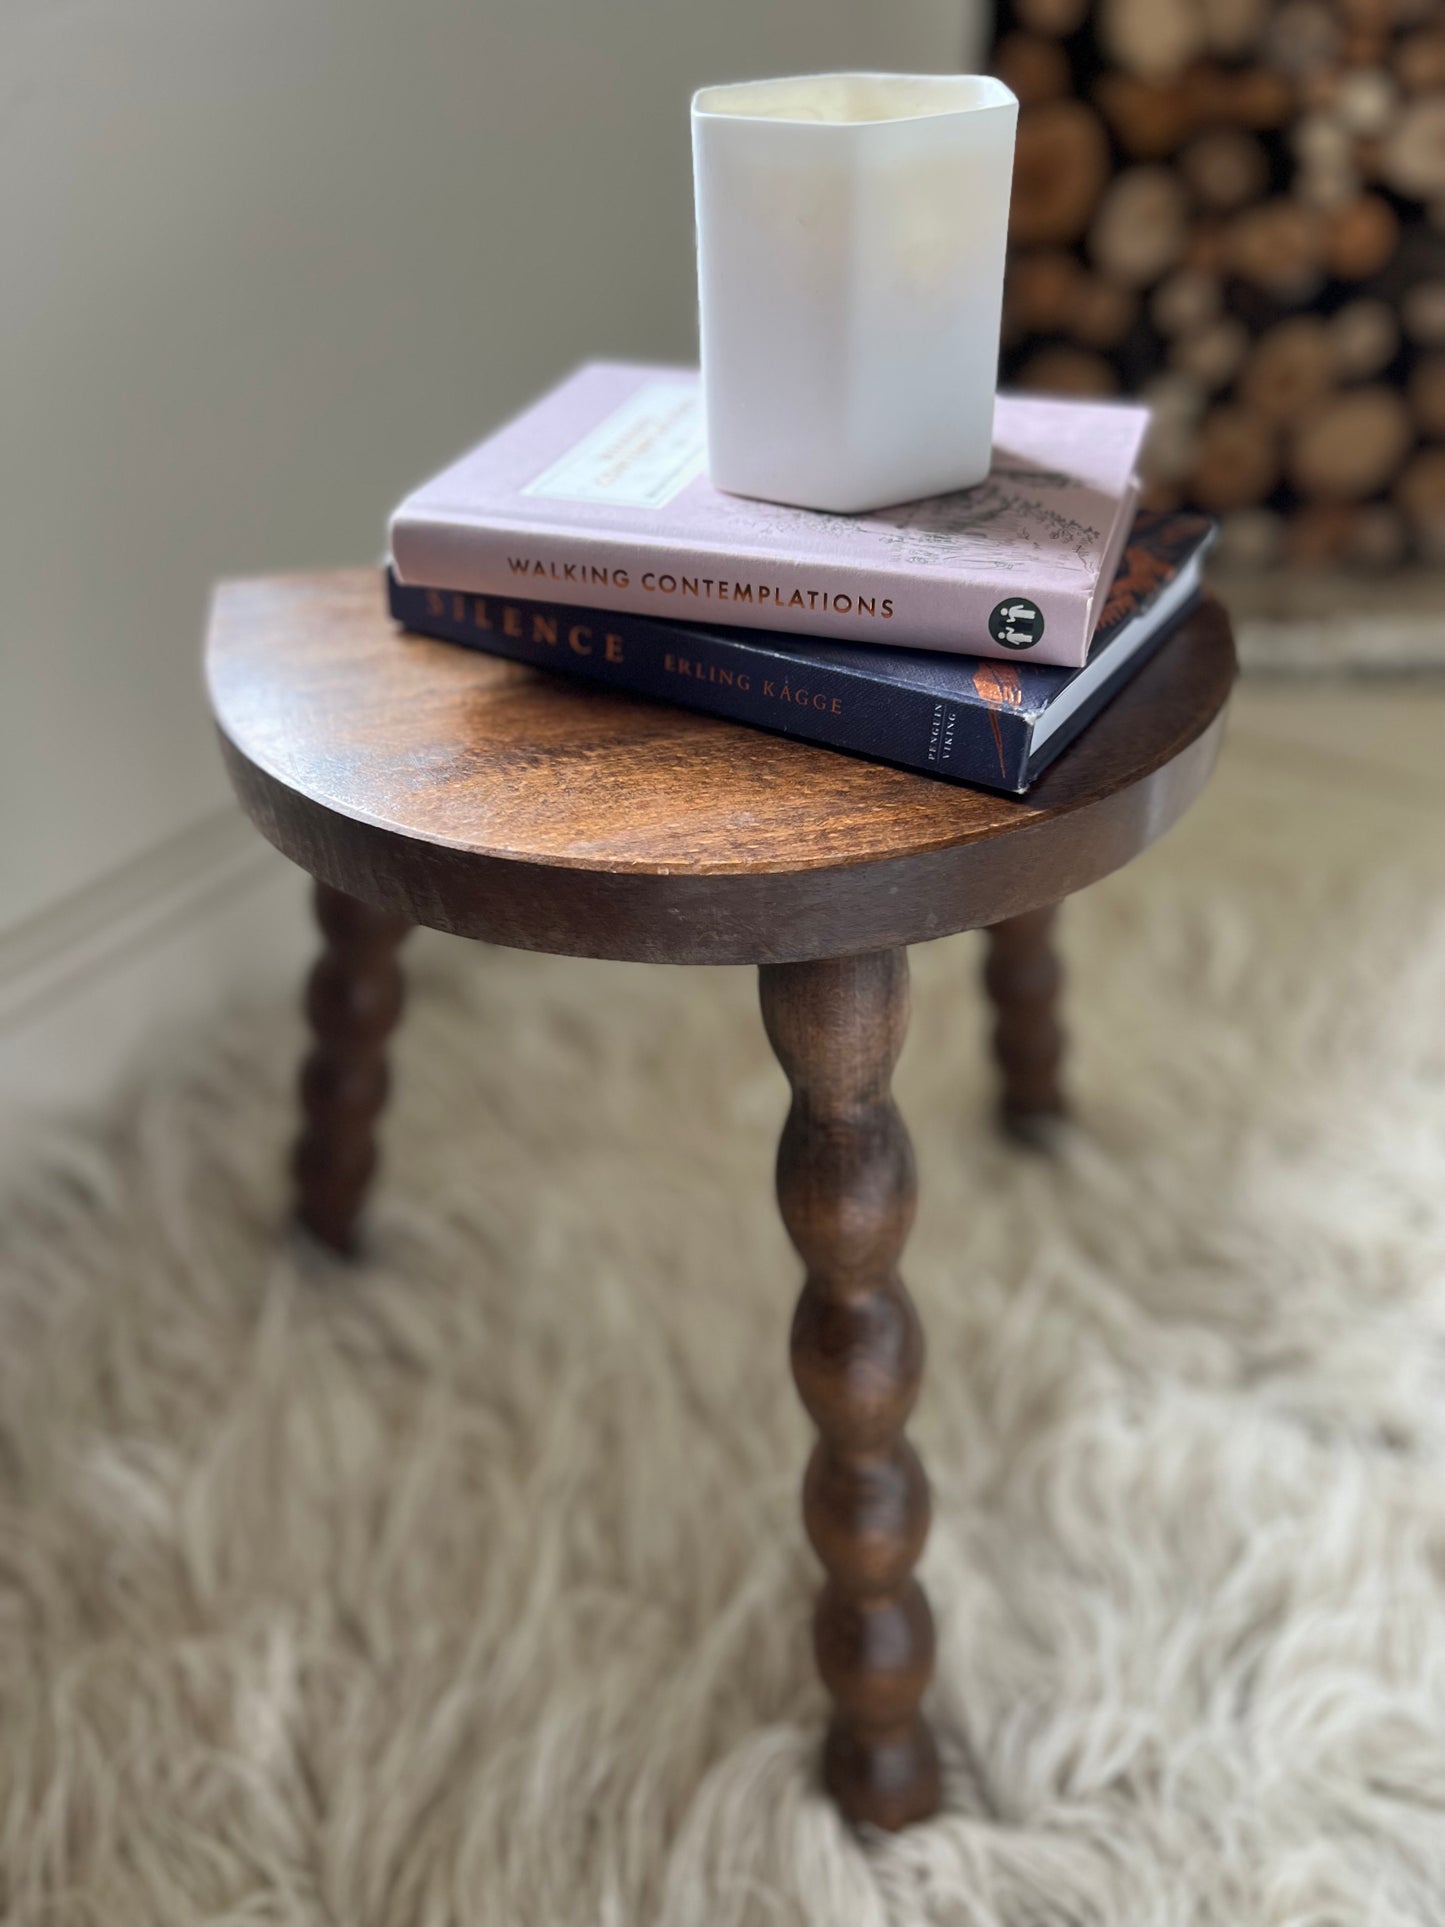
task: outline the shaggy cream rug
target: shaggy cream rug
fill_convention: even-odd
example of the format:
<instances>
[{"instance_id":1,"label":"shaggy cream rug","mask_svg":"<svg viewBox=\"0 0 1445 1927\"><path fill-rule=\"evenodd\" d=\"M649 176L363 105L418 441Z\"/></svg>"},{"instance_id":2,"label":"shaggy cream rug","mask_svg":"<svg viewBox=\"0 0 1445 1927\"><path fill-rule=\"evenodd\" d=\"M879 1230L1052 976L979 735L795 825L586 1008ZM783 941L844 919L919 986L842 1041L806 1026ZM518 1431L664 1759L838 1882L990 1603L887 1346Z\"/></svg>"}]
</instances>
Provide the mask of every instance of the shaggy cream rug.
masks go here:
<instances>
[{"instance_id":1,"label":"shaggy cream rug","mask_svg":"<svg viewBox=\"0 0 1445 1927\"><path fill-rule=\"evenodd\" d=\"M807 1650L814 1568L797 1519L807 1435L785 1368L796 1268L770 1207L770 1169L786 1091L763 1042L750 974L597 966L419 942L370 1262L349 1273L277 1234L298 1025L288 1010L251 1011L150 1082L111 1134L42 1145L12 1187L0 1245L0 1915L26 1927L444 1927L786 1927L1423 1927L1445 1919L1445 845L1436 793L1280 739L1245 710L1216 789L1179 833L1068 913L1079 1125L1054 1163L1007 1151L991 1135L974 938L915 952L914 1031L898 1079L924 1186L907 1268L932 1344L915 1434L935 1479L936 1523L924 1563L941 1635L932 1707L947 1761L947 1812L897 1840L852 1837L818 1793L814 1762L825 1709Z\"/></svg>"}]
</instances>

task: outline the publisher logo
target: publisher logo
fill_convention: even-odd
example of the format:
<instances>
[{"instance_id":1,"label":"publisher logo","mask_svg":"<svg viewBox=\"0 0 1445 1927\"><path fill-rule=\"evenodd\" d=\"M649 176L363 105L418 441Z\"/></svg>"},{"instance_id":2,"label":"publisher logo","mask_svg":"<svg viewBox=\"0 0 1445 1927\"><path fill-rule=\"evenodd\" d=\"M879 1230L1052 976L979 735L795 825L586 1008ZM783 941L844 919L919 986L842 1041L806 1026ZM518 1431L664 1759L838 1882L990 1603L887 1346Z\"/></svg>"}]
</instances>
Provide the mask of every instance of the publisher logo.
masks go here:
<instances>
[{"instance_id":1,"label":"publisher logo","mask_svg":"<svg viewBox=\"0 0 1445 1927\"><path fill-rule=\"evenodd\" d=\"M1044 617L1038 606L1027 598L1011 597L994 607L988 621L989 632L995 643L1012 650L1025 651L1040 642L1044 631Z\"/></svg>"}]
</instances>

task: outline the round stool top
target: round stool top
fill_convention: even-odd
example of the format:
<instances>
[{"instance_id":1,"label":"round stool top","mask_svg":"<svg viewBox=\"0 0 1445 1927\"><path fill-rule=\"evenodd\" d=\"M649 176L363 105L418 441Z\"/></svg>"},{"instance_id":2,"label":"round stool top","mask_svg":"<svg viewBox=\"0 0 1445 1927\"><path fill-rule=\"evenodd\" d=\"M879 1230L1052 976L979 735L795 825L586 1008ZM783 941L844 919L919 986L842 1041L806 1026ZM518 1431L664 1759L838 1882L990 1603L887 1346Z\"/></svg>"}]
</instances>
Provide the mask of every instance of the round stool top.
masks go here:
<instances>
[{"instance_id":1,"label":"round stool top","mask_svg":"<svg viewBox=\"0 0 1445 1927\"><path fill-rule=\"evenodd\" d=\"M223 584L214 602L207 652L209 688L234 786L257 827L290 858L334 887L419 923L520 948L590 956L685 963L785 962L918 942L1050 904L1122 865L1172 825L1204 787L1216 755L1235 662L1228 621L1216 603L1205 601L1025 797L1007 796L944 782L397 631L387 614L378 572L356 570Z\"/></svg>"}]
</instances>

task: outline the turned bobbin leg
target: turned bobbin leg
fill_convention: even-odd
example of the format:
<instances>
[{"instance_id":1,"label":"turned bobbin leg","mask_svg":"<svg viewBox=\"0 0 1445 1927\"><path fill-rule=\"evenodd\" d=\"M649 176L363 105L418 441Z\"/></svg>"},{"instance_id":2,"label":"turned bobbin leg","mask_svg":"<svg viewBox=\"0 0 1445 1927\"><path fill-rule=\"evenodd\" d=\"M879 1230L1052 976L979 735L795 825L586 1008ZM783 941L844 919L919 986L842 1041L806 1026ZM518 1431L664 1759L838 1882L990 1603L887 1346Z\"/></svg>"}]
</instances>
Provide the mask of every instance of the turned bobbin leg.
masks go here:
<instances>
[{"instance_id":1,"label":"turned bobbin leg","mask_svg":"<svg viewBox=\"0 0 1445 1927\"><path fill-rule=\"evenodd\" d=\"M919 1389L924 1347L919 1320L896 1268L913 1216L915 1185L911 1144L889 1089L908 1018L907 952L896 950L855 958L762 967L761 1002L768 1035L794 1093L778 1154L777 1187L782 1216L808 1274L793 1320L791 1351L795 1382L819 1434L804 1483L803 1510L807 1533L827 1573L813 1624L817 1665L835 1705L824 1754L825 1784L849 1819L895 1830L936 1812L940 1796L938 1756L919 1705L932 1672L934 1641L930 1608L913 1572L929 1526L927 1478L902 1429Z\"/></svg>"},{"instance_id":2,"label":"turned bobbin leg","mask_svg":"<svg viewBox=\"0 0 1445 1927\"><path fill-rule=\"evenodd\" d=\"M389 1080L384 1046L400 1015L404 987L395 952L411 926L318 882L313 905L326 943L309 979L304 1006L315 1041L299 1076L303 1124L292 1158L298 1220L321 1242L343 1255L355 1249L357 1221L376 1165L375 1122L386 1101Z\"/></svg>"},{"instance_id":3,"label":"turned bobbin leg","mask_svg":"<svg viewBox=\"0 0 1445 1927\"><path fill-rule=\"evenodd\" d=\"M1065 1043L1058 1007L1063 972L1052 940L1057 909L1051 907L1014 917L989 929L985 984L995 1012L993 1049L1001 1074L999 1113L1004 1129L1024 1142L1046 1142L1052 1127L1067 1111L1059 1072Z\"/></svg>"}]
</instances>

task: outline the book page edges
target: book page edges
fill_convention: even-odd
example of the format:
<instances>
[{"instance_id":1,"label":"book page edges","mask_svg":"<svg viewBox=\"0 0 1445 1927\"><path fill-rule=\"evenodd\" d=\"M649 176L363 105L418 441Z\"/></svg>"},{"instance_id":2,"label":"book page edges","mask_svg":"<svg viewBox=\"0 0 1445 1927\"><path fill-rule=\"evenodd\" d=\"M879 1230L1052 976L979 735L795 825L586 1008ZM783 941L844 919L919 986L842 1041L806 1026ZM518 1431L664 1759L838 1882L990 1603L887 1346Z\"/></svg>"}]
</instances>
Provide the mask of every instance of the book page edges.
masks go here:
<instances>
[{"instance_id":1,"label":"book page edges","mask_svg":"<svg viewBox=\"0 0 1445 1927\"><path fill-rule=\"evenodd\" d=\"M1136 473L1131 478L1120 504L1119 516L1102 559L1098 579L1090 600L1086 638L1085 662L1120 564L1129 535L1133 527L1141 490L1140 476Z\"/></svg>"}]
</instances>

